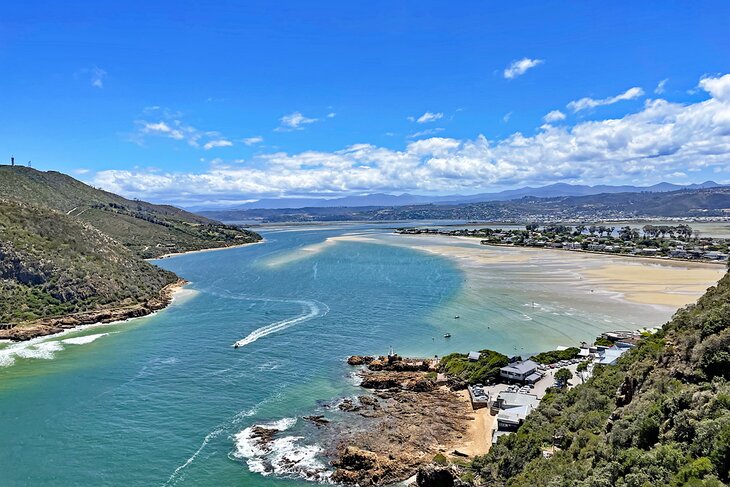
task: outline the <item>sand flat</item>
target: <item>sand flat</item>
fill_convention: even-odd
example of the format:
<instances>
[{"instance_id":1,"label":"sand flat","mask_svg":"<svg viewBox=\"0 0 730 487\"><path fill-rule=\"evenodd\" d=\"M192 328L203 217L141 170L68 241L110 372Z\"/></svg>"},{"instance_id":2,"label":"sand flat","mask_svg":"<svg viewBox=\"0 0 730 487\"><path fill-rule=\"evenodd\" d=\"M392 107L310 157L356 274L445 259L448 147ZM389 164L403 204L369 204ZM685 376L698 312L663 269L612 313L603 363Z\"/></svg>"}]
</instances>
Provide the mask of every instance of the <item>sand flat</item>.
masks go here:
<instances>
[{"instance_id":1,"label":"sand flat","mask_svg":"<svg viewBox=\"0 0 730 487\"><path fill-rule=\"evenodd\" d=\"M481 245L478 239L467 237L455 237L439 235L399 235L390 239L412 248L441 255L455 260L471 269L493 265L532 265L545 270L559 268L564 269L594 290L619 294L623 299L636 303L671 307L676 309L696 301L708 288L716 283L726 272L726 267L720 264L622 256L551 249Z\"/></svg>"}]
</instances>

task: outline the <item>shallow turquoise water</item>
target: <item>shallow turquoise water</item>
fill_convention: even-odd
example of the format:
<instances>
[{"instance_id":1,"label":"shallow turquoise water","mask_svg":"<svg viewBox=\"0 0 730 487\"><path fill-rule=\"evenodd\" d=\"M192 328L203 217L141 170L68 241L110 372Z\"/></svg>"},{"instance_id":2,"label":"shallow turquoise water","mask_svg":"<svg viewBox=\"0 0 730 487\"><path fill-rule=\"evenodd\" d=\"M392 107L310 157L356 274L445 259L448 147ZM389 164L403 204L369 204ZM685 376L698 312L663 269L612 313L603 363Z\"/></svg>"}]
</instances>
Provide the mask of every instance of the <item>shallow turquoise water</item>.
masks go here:
<instances>
[{"instance_id":1,"label":"shallow turquoise water","mask_svg":"<svg viewBox=\"0 0 730 487\"><path fill-rule=\"evenodd\" d=\"M534 350L542 343L560 343L591 338L598 330L643 324L625 319L647 308L636 306L633 314L614 304L591 311L552 295L543 310L523 306L541 292L532 278L500 278L499 268L475 290L462 269L443 257L395 246L354 242L320 245L326 238L352 231L353 227L264 231L267 243L222 251L191 254L158 261L160 265L189 280L196 294L182 298L160 314L122 324L93 327L61 336L18 345L0 345L0 485L221 485L260 486L312 484L250 472L248 460L241 458L235 435L253 424L310 414L322 408L322 402L355 391L344 357L357 353L387 353L390 346L402 354L430 355L490 347L506 352ZM307 438L281 446L312 455ZM301 419L291 429L294 435L307 430ZM246 346L233 350L232 343L248 337ZM451 343L441 338L445 330L455 332ZM453 315L458 311L463 317L456 324Z\"/></svg>"}]
</instances>

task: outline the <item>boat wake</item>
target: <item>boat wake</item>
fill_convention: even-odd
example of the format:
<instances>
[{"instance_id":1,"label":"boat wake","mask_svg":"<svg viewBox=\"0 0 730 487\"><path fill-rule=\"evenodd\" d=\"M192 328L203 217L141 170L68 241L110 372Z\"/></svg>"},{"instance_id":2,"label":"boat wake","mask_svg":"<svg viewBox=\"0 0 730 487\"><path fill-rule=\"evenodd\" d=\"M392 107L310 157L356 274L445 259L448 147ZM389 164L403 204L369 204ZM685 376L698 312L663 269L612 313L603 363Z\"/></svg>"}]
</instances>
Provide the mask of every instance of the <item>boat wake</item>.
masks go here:
<instances>
[{"instance_id":1,"label":"boat wake","mask_svg":"<svg viewBox=\"0 0 730 487\"><path fill-rule=\"evenodd\" d=\"M307 300L298 300L290 302L299 303L309 311L297 317L284 320L261 327L253 331L246 337L234 343L235 348L243 347L271 334L279 332L298 324L319 317L326 315L329 311L329 307L323 303Z\"/></svg>"}]
</instances>

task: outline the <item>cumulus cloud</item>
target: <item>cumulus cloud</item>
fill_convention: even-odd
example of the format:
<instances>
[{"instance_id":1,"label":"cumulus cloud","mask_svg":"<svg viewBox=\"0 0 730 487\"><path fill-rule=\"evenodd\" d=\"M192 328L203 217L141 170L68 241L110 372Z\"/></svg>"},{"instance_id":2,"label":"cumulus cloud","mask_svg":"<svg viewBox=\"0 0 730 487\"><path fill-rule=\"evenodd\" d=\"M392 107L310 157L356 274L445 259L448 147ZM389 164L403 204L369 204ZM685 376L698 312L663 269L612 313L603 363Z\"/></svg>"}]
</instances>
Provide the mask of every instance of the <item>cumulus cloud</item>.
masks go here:
<instances>
[{"instance_id":1,"label":"cumulus cloud","mask_svg":"<svg viewBox=\"0 0 730 487\"><path fill-rule=\"evenodd\" d=\"M351 192L393 191L444 192L474 192L498 185L546 184L561 181L590 183L642 181L653 182L706 169L727 171L730 166L730 75L701 79L699 85L709 96L703 101L685 104L658 99L647 100L640 109L621 118L581 122L574 125L544 125L531 137L518 132L502 140L490 140L482 135L469 139L437 137L409 141L401 150L368 144L355 144L333 152L309 151L294 153L279 152L258 155L241 165L217 165L202 173L132 171L110 170L96 173L93 184L124 195L179 203L311 193L336 195ZM181 193L189 200L179 201Z\"/></svg>"},{"instance_id":2,"label":"cumulus cloud","mask_svg":"<svg viewBox=\"0 0 730 487\"><path fill-rule=\"evenodd\" d=\"M434 122L443 118L443 113L439 112L435 113L427 111L424 114L417 118L412 116L407 119L416 122L420 124Z\"/></svg>"},{"instance_id":3,"label":"cumulus cloud","mask_svg":"<svg viewBox=\"0 0 730 487\"><path fill-rule=\"evenodd\" d=\"M263 142L264 138L260 136L252 136L254 137L249 137L242 139L242 141L245 145L249 146L256 145L262 142Z\"/></svg>"},{"instance_id":4,"label":"cumulus cloud","mask_svg":"<svg viewBox=\"0 0 730 487\"><path fill-rule=\"evenodd\" d=\"M316 118L310 118L297 111L283 116L279 120L281 125L274 130L278 131L285 131L302 130L307 125L320 121Z\"/></svg>"},{"instance_id":5,"label":"cumulus cloud","mask_svg":"<svg viewBox=\"0 0 730 487\"><path fill-rule=\"evenodd\" d=\"M503 74L504 78L508 79L512 79L525 74L528 70L533 68L543 63L545 61L538 59L531 59L526 57L519 60L512 61L509 66L505 67Z\"/></svg>"},{"instance_id":6,"label":"cumulus cloud","mask_svg":"<svg viewBox=\"0 0 730 487\"><path fill-rule=\"evenodd\" d=\"M135 121L136 131L130 136L130 140L141 145L149 137L162 137L184 142L193 147L208 150L216 148L233 146L233 142L216 131L204 131L187 124L181 120L182 114L164 109L157 106L144 108L143 117L155 117L156 121L142 120Z\"/></svg>"},{"instance_id":7,"label":"cumulus cloud","mask_svg":"<svg viewBox=\"0 0 730 487\"><path fill-rule=\"evenodd\" d=\"M700 80L699 87L712 95L716 99L726 102L730 101L730 74L725 75L717 78L707 77Z\"/></svg>"},{"instance_id":8,"label":"cumulus cloud","mask_svg":"<svg viewBox=\"0 0 730 487\"><path fill-rule=\"evenodd\" d=\"M212 140L204 144L203 148L206 150L209 150L215 148L229 147L234 145L231 141L224 139L218 139L216 140Z\"/></svg>"},{"instance_id":9,"label":"cumulus cloud","mask_svg":"<svg viewBox=\"0 0 730 487\"><path fill-rule=\"evenodd\" d=\"M610 105L622 101L635 99L644 95L644 90L639 87L632 87L624 92L611 97L600 99L594 99L589 97L585 97L575 101L568 103L567 107L574 112L576 112L601 106Z\"/></svg>"},{"instance_id":10,"label":"cumulus cloud","mask_svg":"<svg viewBox=\"0 0 730 487\"><path fill-rule=\"evenodd\" d=\"M543 120L547 123L551 123L561 121L565 119L566 115L562 112L559 110L552 110L543 117Z\"/></svg>"}]
</instances>

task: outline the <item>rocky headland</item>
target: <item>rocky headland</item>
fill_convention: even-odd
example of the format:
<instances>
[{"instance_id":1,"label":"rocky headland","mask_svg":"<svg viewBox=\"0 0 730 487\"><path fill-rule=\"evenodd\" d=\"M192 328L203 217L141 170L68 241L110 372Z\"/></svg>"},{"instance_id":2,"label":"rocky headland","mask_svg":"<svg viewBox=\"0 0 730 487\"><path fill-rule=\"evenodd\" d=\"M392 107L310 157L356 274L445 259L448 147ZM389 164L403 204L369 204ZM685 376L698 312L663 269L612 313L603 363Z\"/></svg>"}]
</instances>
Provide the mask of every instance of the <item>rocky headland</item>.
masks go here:
<instances>
[{"instance_id":1,"label":"rocky headland","mask_svg":"<svg viewBox=\"0 0 730 487\"><path fill-rule=\"evenodd\" d=\"M175 292L188 282L180 278L177 282L164 286L160 291L159 295L144 302L132 305L84 312L55 317L44 318L21 323L9 329L0 329L0 339L7 339L15 341L26 341L33 338L55 334L84 325L103 323L110 323L149 315L166 307L171 303Z\"/></svg>"},{"instance_id":2,"label":"rocky headland","mask_svg":"<svg viewBox=\"0 0 730 487\"><path fill-rule=\"evenodd\" d=\"M470 425L475 419L470 403L464 397L435 382L437 361L402 358L396 355L386 357L368 357L354 356L347 359L350 365L360 367L362 395L340 399L325 406L325 414L304 417L307 422L316 426L317 441L327 464L327 480L338 484L353 485L388 485L409 479L417 480L417 485L460 485L453 467L446 468L432 465L434 458L464 455L457 450L468 440ZM265 450L283 433L274 429L263 431L260 427L255 431L258 445ZM312 472L311 480L321 480L323 473L321 469ZM305 472L293 465L293 471L300 475Z\"/></svg>"}]
</instances>

